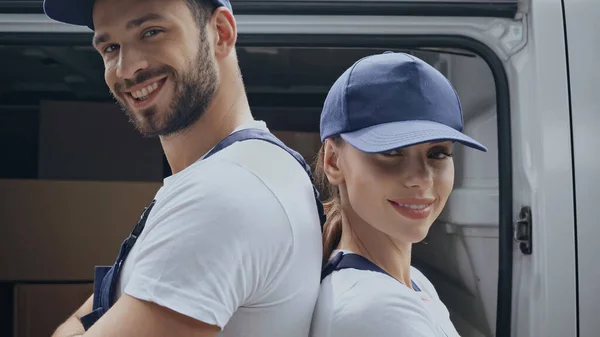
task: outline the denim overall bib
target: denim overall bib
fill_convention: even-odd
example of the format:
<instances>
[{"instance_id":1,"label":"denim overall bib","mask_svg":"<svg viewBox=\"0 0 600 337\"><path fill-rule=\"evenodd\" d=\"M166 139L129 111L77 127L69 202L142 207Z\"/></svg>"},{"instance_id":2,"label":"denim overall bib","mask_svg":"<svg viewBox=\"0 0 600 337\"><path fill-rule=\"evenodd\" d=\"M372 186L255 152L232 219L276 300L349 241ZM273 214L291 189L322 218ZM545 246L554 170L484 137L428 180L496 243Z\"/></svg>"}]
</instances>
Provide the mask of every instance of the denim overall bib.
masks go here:
<instances>
[{"instance_id":1,"label":"denim overall bib","mask_svg":"<svg viewBox=\"0 0 600 337\"><path fill-rule=\"evenodd\" d=\"M142 232L149 214L157 200L153 200L144 210L140 218L129 237L122 244L116 262L111 266L97 266L95 269L94 280L93 311L87 315L81 317L81 323L86 331L106 313L115 302L115 292L120 270L126 258L137 239ZM304 169L313 183L313 189L321 225L321 230L325 222L325 215L322 203L319 198L319 194L315 186L310 167L299 153L291 149L269 132L259 129L244 129L231 134L216 145L204 158L205 159L232 144L239 141L249 140L253 139L266 141L280 147L293 156Z\"/></svg>"}]
</instances>

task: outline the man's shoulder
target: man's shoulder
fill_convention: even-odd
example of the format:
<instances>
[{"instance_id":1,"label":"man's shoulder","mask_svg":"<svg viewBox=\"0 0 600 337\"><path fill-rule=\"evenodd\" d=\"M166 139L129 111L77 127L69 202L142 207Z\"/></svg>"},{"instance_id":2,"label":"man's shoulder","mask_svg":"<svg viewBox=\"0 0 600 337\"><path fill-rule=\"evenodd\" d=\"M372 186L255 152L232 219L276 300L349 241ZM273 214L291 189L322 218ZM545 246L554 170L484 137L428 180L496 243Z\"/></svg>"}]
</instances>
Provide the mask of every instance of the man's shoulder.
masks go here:
<instances>
[{"instance_id":1,"label":"man's shoulder","mask_svg":"<svg viewBox=\"0 0 600 337\"><path fill-rule=\"evenodd\" d=\"M268 169L268 173L277 170L286 169L292 166L299 169L287 174L292 174L305 173L301 165L290 153L280 146L263 139L250 139L237 142L222 150L213 157L236 163L243 167L251 169L258 169L256 168Z\"/></svg>"},{"instance_id":2,"label":"man's shoulder","mask_svg":"<svg viewBox=\"0 0 600 337\"><path fill-rule=\"evenodd\" d=\"M298 161L288 152L283 148L268 141L260 139L250 139L234 143L205 159L200 160L184 170L188 179L198 182L200 179L204 184L207 180L213 183L229 183L237 178L242 179L246 177L243 173L241 177L226 175L232 171L244 171L260 177L264 176L283 175L288 178L307 178L308 176Z\"/></svg>"},{"instance_id":3,"label":"man's shoulder","mask_svg":"<svg viewBox=\"0 0 600 337\"><path fill-rule=\"evenodd\" d=\"M197 162L175 176L167 178L165 185L157 197L165 209L178 208L185 208L186 212L206 211L207 206L215 213L223 212L223 205L235 205L228 213L244 214L258 210L262 213L268 212L285 214L286 219L299 227L309 222L318 222L312 184L307 174L294 157L278 146L262 140L247 140L233 144L210 157ZM255 214L254 218L258 219L262 217Z\"/></svg>"},{"instance_id":4,"label":"man's shoulder","mask_svg":"<svg viewBox=\"0 0 600 337\"><path fill-rule=\"evenodd\" d=\"M244 191L257 187L255 185L246 183L250 174L254 177L266 188L279 198L282 194L286 194L291 190L312 189L312 183L302 165L288 152L279 146L264 140L256 139L250 139L233 144L207 159L207 164L202 170L201 175L206 176L205 172L209 172L215 184L233 184L237 190ZM221 172L227 167L227 172L241 171L235 178ZM300 198L303 193L295 193L292 197Z\"/></svg>"},{"instance_id":5,"label":"man's shoulder","mask_svg":"<svg viewBox=\"0 0 600 337\"><path fill-rule=\"evenodd\" d=\"M235 161L225 160L207 160L203 162L196 163L189 167L178 176L166 182L157 198L163 201L180 202L188 200L192 200L203 203L208 202L213 203L243 201L242 205L251 205L254 199L248 199L246 194L251 193L257 195L262 195L264 201L267 196L271 193L263 181L252 172Z\"/></svg>"}]
</instances>

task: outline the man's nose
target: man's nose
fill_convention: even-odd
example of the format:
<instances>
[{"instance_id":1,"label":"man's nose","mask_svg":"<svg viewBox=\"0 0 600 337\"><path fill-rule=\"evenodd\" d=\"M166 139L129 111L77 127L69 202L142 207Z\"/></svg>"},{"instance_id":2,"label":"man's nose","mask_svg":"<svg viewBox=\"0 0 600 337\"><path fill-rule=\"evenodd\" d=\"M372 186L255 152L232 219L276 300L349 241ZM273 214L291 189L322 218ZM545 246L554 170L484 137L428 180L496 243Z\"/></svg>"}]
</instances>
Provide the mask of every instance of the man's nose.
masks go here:
<instances>
[{"instance_id":1,"label":"man's nose","mask_svg":"<svg viewBox=\"0 0 600 337\"><path fill-rule=\"evenodd\" d=\"M124 79L129 79L134 78L136 74L140 71L148 68L148 62L144 54L134 49L121 48L120 51L117 69L116 74L119 78Z\"/></svg>"}]
</instances>

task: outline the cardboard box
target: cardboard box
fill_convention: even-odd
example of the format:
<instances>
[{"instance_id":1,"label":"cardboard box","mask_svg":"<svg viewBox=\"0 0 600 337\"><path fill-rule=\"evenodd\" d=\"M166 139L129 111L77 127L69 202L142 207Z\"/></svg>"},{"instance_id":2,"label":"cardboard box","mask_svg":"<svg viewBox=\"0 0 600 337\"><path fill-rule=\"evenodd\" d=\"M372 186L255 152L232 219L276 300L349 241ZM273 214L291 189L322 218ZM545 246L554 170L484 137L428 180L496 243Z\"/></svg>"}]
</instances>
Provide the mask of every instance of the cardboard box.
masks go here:
<instances>
[{"instance_id":1,"label":"cardboard box","mask_svg":"<svg viewBox=\"0 0 600 337\"><path fill-rule=\"evenodd\" d=\"M279 138L282 142L302 155L307 163L312 166L316 159L316 156L321 146L321 143L319 133L307 132L278 131L271 131L275 136Z\"/></svg>"},{"instance_id":2,"label":"cardboard box","mask_svg":"<svg viewBox=\"0 0 600 337\"><path fill-rule=\"evenodd\" d=\"M40 107L38 179L71 180L123 181L154 181L159 182L163 180L164 155L159 140L142 137L128 121L128 117L121 110L118 105L110 103L41 101Z\"/></svg>"},{"instance_id":3,"label":"cardboard box","mask_svg":"<svg viewBox=\"0 0 600 337\"><path fill-rule=\"evenodd\" d=\"M113 265L122 241L127 237L135 225L145 206L151 202L161 183L111 182L80 182L66 181L0 180L0 281L93 281L94 265Z\"/></svg>"},{"instance_id":4,"label":"cardboard box","mask_svg":"<svg viewBox=\"0 0 600 337\"><path fill-rule=\"evenodd\" d=\"M13 337L48 337L92 295L93 291L93 284L89 283L82 284L17 284L14 288L14 320Z\"/></svg>"}]
</instances>

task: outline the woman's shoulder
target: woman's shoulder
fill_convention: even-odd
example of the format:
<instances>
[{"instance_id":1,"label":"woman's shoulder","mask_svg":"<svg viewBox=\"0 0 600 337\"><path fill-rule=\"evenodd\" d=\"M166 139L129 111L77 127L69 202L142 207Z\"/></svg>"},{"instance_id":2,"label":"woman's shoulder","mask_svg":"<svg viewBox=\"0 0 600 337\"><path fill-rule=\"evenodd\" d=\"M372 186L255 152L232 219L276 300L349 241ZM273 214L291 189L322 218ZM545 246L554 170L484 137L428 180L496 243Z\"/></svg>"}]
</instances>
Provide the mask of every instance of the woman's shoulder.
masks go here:
<instances>
[{"instance_id":1,"label":"woman's shoulder","mask_svg":"<svg viewBox=\"0 0 600 337\"><path fill-rule=\"evenodd\" d=\"M366 308L380 310L387 310L424 309L422 298L416 291L402 284L395 279L382 273L367 270L345 269L334 272L330 277L332 298L339 307L357 307L356 309ZM435 291L433 286L425 276L415 268L411 277L420 290L427 293L431 296L430 291Z\"/></svg>"},{"instance_id":2,"label":"woman's shoulder","mask_svg":"<svg viewBox=\"0 0 600 337\"><path fill-rule=\"evenodd\" d=\"M435 336L435 328L432 323L432 318L423 304L420 296L414 291L388 276L377 272L351 269L343 269L335 272L323 280L315 316L315 328L312 337L331 336L379 336L383 337L404 335L417 337L424 336Z\"/></svg>"},{"instance_id":3,"label":"woman's shoulder","mask_svg":"<svg viewBox=\"0 0 600 337\"><path fill-rule=\"evenodd\" d=\"M421 304L422 297L418 293L389 276L380 272L348 268L336 271L323 280L322 284L330 283L330 287L322 287L322 290L330 290L332 296L338 300L343 302L345 298L365 297L365 301L371 299L376 295L379 296L386 295L391 296L389 300L414 300ZM418 288L418 291L426 293L430 298L440 299L434 286L424 274L420 270L415 267L411 266L411 279Z\"/></svg>"},{"instance_id":4,"label":"woman's shoulder","mask_svg":"<svg viewBox=\"0 0 600 337\"><path fill-rule=\"evenodd\" d=\"M396 280L385 274L378 272L366 270L350 269L350 268L333 272L330 277L326 278L323 282L330 281L336 298L341 299L348 297L373 297L369 295L380 295L387 294L403 297L414 297L414 291L407 287L401 284Z\"/></svg>"},{"instance_id":5,"label":"woman's shoulder","mask_svg":"<svg viewBox=\"0 0 600 337\"><path fill-rule=\"evenodd\" d=\"M411 266L411 278L416 285L424 292L432 298L439 300L438 294L434 286L431 282L420 270L413 266Z\"/></svg>"}]
</instances>

